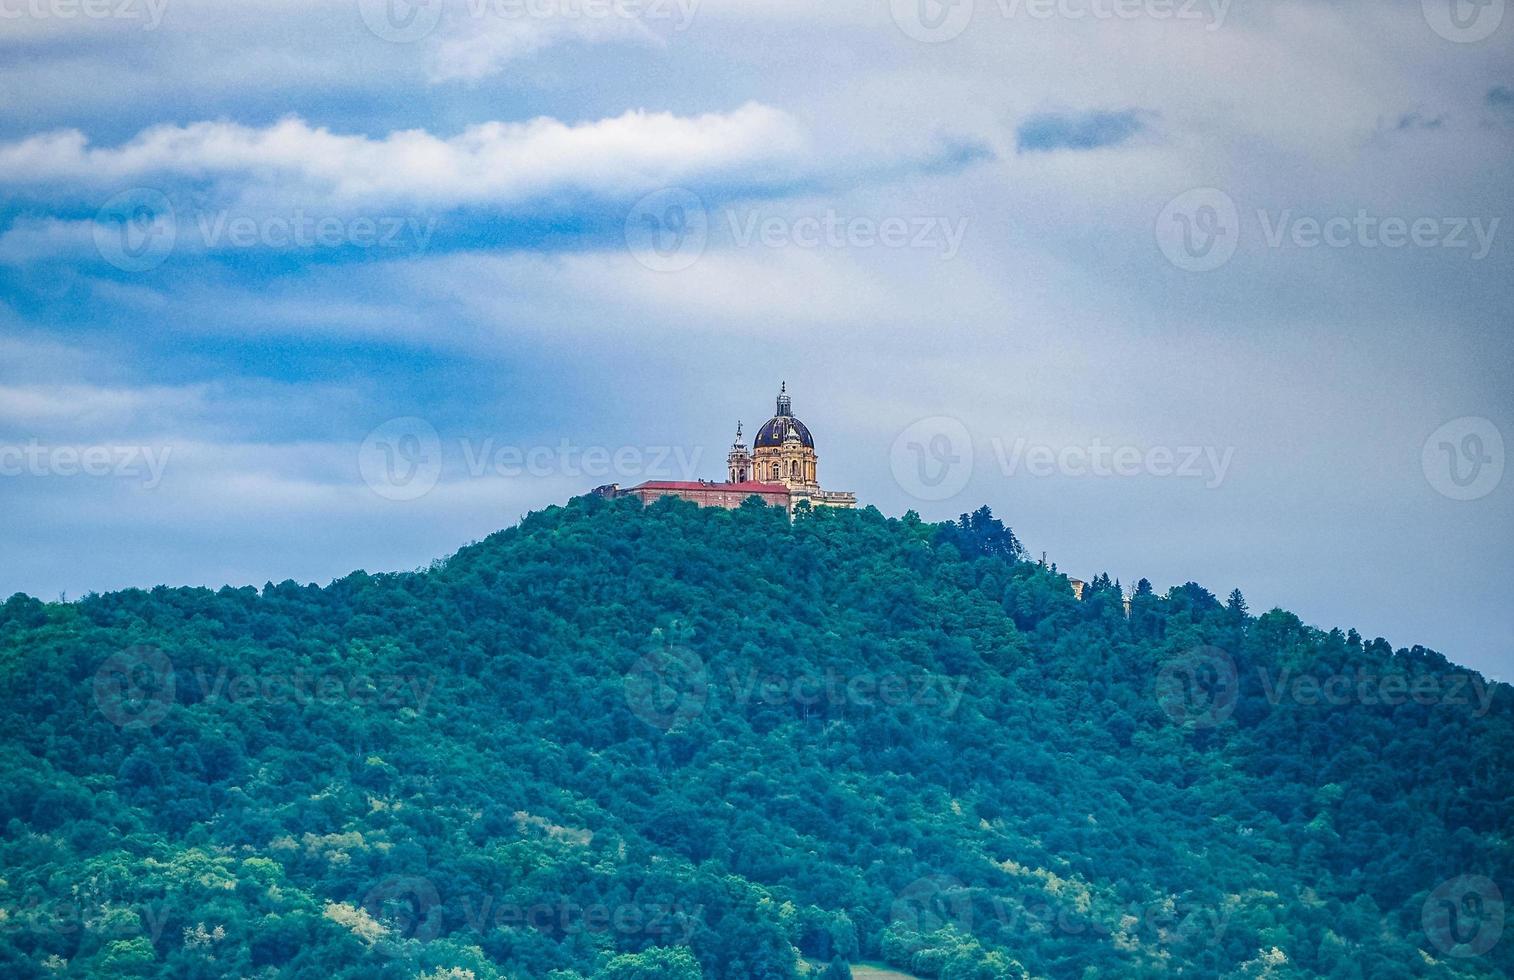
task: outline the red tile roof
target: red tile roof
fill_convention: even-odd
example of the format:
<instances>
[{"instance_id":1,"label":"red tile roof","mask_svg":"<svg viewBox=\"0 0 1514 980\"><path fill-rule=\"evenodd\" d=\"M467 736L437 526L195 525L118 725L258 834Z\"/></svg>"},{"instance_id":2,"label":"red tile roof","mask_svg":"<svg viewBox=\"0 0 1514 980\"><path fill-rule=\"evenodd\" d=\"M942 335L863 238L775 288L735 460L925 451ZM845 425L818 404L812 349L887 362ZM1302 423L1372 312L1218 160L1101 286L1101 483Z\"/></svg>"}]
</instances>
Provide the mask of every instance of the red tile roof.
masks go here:
<instances>
[{"instance_id":1,"label":"red tile roof","mask_svg":"<svg viewBox=\"0 0 1514 980\"><path fill-rule=\"evenodd\" d=\"M788 487L783 484L752 481L737 483L701 481L648 481L629 490L687 490L730 491L754 493L789 493Z\"/></svg>"}]
</instances>

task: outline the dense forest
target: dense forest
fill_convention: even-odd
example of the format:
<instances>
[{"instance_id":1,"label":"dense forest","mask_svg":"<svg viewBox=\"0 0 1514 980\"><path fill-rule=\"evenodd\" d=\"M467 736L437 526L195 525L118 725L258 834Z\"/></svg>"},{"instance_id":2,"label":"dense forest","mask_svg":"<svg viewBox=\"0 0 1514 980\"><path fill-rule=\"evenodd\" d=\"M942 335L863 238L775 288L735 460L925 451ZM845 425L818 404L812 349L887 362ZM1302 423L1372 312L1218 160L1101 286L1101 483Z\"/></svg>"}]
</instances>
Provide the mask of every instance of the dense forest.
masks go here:
<instances>
[{"instance_id":1,"label":"dense forest","mask_svg":"<svg viewBox=\"0 0 1514 980\"><path fill-rule=\"evenodd\" d=\"M1514 897L1514 693L1425 650L1309 626L1281 609L1254 616L1238 591L1222 599L1192 582L1160 594L1142 579L1125 610L1120 584L1101 574L1076 599L1064 574L1026 557L1012 532L985 510L942 525L865 510L785 513L751 503L735 511L584 497L537 514L416 573L353 574L327 585L132 590L51 604L18 594L1 605L0 974L6 977L236 977L614 980L903 976L947 980L1023 977L1471 977L1514 973L1514 925L1504 932L1503 889Z\"/></svg>"}]
</instances>

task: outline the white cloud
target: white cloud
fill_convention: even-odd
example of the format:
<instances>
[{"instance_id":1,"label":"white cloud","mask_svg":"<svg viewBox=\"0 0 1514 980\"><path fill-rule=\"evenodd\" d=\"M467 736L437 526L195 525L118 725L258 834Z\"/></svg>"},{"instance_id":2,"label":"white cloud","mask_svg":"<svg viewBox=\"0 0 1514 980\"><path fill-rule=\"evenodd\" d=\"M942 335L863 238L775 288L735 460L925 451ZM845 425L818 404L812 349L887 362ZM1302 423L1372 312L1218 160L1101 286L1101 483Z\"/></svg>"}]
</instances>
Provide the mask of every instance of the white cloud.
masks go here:
<instances>
[{"instance_id":1,"label":"white cloud","mask_svg":"<svg viewBox=\"0 0 1514 980\"><path fill-rule=\"evenodd\" d=\"M591 43L631 42L657 46L663 43L660 36L641 20L620 12L621 5L568 2L552 5L561 8L555 16L525 17L478 16L458 18L427 41L427 78L432 82L464 81L475 82L501 72L508 63L561 43ZM587 12L603 10L603 14L595 17Z\"/></svg>"},{"instance_id":2,"label":"white cloud","mask_svg":"<svg viewBox=\"0 0 1514 980\"><path fill-rule=\"evenodd\" d=\"M203 388L110 388L84 384L9 385L0 383L0 425L8 428L26 425L65 425L87 427L116 427L145 411L169 408L180 411L198 407L203 394Z\"/></svg>"},{"instance_id":3,"label":"white cloud","mask_svg":"<svg viewBox=\"0 0 1514 980\"><path fill-rule=\"evenodd\" d=\"M648 190L680 181L797 165L807 151L807 140L795 121L781 110L749 102L732 112L686 116L636 110L611 118L575 124L544 117L521 123L491 122L474 125L447 139L422 130L395 131L382 138L336 133L291 116L262 129L223 121L149 127L121 146L95 148L79 130L63 130L0 144L0 182L48 184L67 182L90 184L149 180L156 177L238 179L248 183L277 184L281 200L300 192L340 202L399 201L445 206L515 203L557 193L617 194Z\"/></svg>"}]
</instances>

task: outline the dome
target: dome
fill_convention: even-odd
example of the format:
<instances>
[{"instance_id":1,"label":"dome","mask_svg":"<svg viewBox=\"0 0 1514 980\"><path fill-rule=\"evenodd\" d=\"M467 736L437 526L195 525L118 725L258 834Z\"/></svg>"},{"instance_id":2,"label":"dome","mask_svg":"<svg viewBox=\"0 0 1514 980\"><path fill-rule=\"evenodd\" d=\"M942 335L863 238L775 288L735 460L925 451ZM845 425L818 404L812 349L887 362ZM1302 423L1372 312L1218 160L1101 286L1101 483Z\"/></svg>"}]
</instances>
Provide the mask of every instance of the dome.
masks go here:
<instances>
[{"instance_id":1,"label":"dome","mask_svg":"<svg viewBox=\"0 0 1514 980\"><path fill-rule=\"evenodd\" d=\"M753 448L780 447L791 428L804 446L813 449L814 443L811 434L805 425L795 417L787 415L780 415L772 418L759 429L754 438Z\"/></svg>"}]
</instances>

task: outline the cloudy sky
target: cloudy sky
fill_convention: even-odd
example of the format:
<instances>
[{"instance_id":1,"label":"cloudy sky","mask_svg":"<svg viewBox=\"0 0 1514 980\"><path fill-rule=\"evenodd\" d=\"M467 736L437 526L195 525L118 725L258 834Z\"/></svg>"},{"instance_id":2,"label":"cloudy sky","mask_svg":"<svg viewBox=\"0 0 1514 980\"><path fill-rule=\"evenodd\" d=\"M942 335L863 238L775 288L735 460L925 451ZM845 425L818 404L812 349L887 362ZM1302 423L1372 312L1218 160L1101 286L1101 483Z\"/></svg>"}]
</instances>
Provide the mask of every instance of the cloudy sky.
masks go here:
<instances>
[{"instance_id":1,"label":"cloudy sky","mask_svg":"<svg viewBox=\"0 0 1514 980\"><path fill-rule=\"evenodd\" d=\"M1502 472L1514 425L1514 23L1502 0L1363 3L1235 0L509 0L0 0L0 591L54 597L135 585L326 581L350 570L411 569L597 483L721 476L736 421L760 425L782 380L817 438L823 480L891 513L946 518L985 502L1068 573L1243 589L1254 609L1285 606L1313 623L1430 647L1504 679L1514 676L1514 475Z\"/></svg>"}]
</instances>

